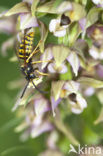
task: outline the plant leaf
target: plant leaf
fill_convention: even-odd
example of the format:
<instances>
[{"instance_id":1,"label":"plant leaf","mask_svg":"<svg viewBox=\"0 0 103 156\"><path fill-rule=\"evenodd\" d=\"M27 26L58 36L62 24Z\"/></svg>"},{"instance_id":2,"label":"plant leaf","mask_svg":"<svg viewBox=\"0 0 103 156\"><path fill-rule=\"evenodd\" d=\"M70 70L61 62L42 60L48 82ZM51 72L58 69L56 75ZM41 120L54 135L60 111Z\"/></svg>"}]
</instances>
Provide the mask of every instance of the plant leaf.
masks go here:
<instances>
[{"instance_id":1,"label":"plant leaf","mask_svg":"<svg viewBox=\"0 0 103 156\"><path fill-rule=\"evenodd\" d=\"M98 20L100 11L102 11L103 9L101 8L94 7L91 9L90 10L87 16L87 22L86 27L88 27L92 25Z\"/></svg>"},{"instance_id":2,"label":"plant leaf","mask_svg":"<svg viewBox=\"0 0 103 156\"><path fill-rule=\"evenodd\" d=\"M78 79L78 82L83 84L86 85L96 88L103 88L103 81L97 80L92 78L86 77L80 77L82 78Z\"/></svg>"},{"instance_id":3,"label":"plant leaf","mask_svg":"<svg viewBox=\"0 0 103 156\"><path fill-rule=\"evenodd\" d=\"M44 46L46 39L48 35L48 30L46 26L43 22L39 21L40 28L41 34L41 41L42 41L39 47L40 47L40 50L42 54L44 51Z\"/></svg>"},{"instance_id":4,"label":"plant leaf","mask_svg":"<svg viewBox=\"0 0 103 156\"><path fill-rule=\"evenodd\" d=\"M35 15L36 8L39 2L39 0L33 0L33 2L31 8L32 16L36 16Z\"/></svg>"},{"instance_id":5,"label":"plant leaf","mask_svg":"<svg viewBox=\"0 0 103 156\"><path fill-rule=\"evenodd\" d=\"M68 60L71 65L73 69L73 71L76 77L78 75L79 65L79 59L77 54L75 53L77 52L72 51L69 56L68 59Z\"/></svg>"},{"instance_id":6,"label":"plant leaf","mask_svg":"<svg viewBox=\"0 0 103 156\"><path fill-rule=\"evenodd\" d=\"M94 122L94 124L100 124L98 123L103 122L103 106L101 110L101 111L98 117Z\"/></svg>"},{"instance_id":7,"label":"plant leaf","mask_svg":"<svg viewBox=\"0 0 103 156\"><path fill-rule=\"evenodd\" d=\"M52 84L52 88L51 86L52 90L52 93L55 100L56 102L58 100L60 96L61 90L64 84L64 81L62 80L58 80L60 81L53 81Z\"/></svg>"},{"instance_id":8,"label":"plant leaf","mask_svg":"<svg viewBox=\"0 0 103 156\"><path fill-rule=\"evenodd\" d=\"M67 47L62 45L55 45L54 47L53 45L53 49L52 52L53 50L53 54L56 64L56 66L59 67L67 57L69 55L70 51L71 50Z\"/></svg>"},{"instance_id":9,"label":"plant leaf","mask_svg":"<svg viewBox=\"0 0 103 156\"><path fill-rule=\"evenodd\" d=\"M5 15L5 16L9 16L20 13L25 13L30 12L30 9L27 3L23 2L21 2L17 4L10 9Z\"/></svg>"},{"instance_id":10,"label":"plant leaf","mask_svg":"<svg viewBox=\"0 0 103 156\"><path fill-rule=\"evenodd\" d=\"M79 26L78 22L76 22L72 23L69 27L69 31L68 40L69 46L72 46L80 34L81 32L80 26Z\"/></svg>"},{"instance_id":11,"label":"plant leaf","mask_svg":"<svg viewBox=\"0 0 103 156\"><path fill-rule=\"evenodd\" d=\"M69 125L68 127L64 124L62 120L59 112L56 112L55 120L54 121L57 128L68 138L73 145L78 146L79 143L78 140L77 141L73 134L70 128L69 129Z\"/></svg>"},{"instance_id":12,"label":"plant leaf","mask_svg":"<svg viewBox=\"0 0 103 156\"><path fill-rule=\"evenodd\" d=\"M37 12L48 13L56 14L57 12L57 8L53 7L54 1L49 1L51 2L48 2L43 5L42 5L36 9Z\"/></svg>"}]
</instances>

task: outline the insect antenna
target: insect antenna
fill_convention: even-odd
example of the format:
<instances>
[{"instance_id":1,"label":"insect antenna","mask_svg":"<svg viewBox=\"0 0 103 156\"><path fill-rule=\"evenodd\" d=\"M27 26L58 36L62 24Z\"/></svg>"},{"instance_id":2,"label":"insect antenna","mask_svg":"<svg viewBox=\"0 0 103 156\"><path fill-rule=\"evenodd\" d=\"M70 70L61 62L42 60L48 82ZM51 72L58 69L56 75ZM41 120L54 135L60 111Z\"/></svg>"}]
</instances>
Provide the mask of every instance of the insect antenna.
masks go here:
<instances>
[{"instance_id":1,"label":"insect antenna","mask_svg":"<svg viewBox=\"0 0 103 156\"><path fill-rule=\"evenodd\" d=\"M34 83L32 80L32 83L36 90L40 92L42 94L47 94L48 92L40 90Z\"/></svg>"},{"instance_id":2,"label":"insect antenna","mask_svg":"<svg viewBox=\"0 0 103 156\"><path fill-rule=\"evenodd\" d=\"M29 81L28 81L24 89L20 98L22 98L23 97L28 85L29 85Z\"/></svg>"}]
</instances>

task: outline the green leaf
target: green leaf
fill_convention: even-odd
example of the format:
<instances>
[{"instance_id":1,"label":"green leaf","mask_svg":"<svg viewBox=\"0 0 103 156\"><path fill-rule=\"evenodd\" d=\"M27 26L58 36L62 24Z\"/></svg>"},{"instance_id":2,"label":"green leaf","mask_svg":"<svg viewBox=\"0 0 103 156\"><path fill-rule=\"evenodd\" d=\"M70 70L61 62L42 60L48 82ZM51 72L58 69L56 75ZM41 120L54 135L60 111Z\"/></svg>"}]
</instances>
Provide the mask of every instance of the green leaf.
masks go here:
<instances>
[{"instance_id":1,"label":"green leaf","mask_svg":"<svg viewBox=\"0 0 103 156\"><path fill-rule=\"evenodd\" d=\"M87 23L86 27L88 27L92 25L97 22L98 18L99 18L99 14L103 9L101 8L94 7L91 9L90 10L87 16Z\"/></svg>"},{"instance_id":2,"label":"green leaf","mask_svg":"<svg viewBox=\"0 0 103 156\"><path fill-rule=\"evenodd\" d=\"M53 96L56 102L58 100L60 96L61 90L64 84L64 81L62 80L58 80L60 81L53 81L52 84L52 88L51 86Z\"/></svg>"},{"instance_id":3,"label":"green leaf","mask_svg":"<svg viewBox=\"0 0 103 156\"><path fill-rule=\"evenodd\" d=\"M59 6L62 1L63 0L56 0L58 1L54 1L53 7L56 8Z\"/></svg>"},{"instance_id":4,"label":"green leaf","mask_svg":"<svg viewBox=\"0 0 103 156\"><path fill-rule=\"evenodd\" d=\"M60 80L71 80L72 78L72 73L70 64L69 63L67 64L68 70L66 73L62 74L60 74Z\"/></svg>"},{"instance_id":5,"label":"green leaf","mask_svg":"<svg viewBox=\"0 0 103 156\"><path fill-rule=\"evenodd\" d=\"M17 4L10 9L5 15L5 16L9 16L20 13L25 13L30 12L30 9L28 5L26 4L28 3L22 2L21 2Z\"/></svg>"},{"instance_id":6,"label":"green leaf","mask_svg":"<svg viewBox=\"0 0 103 156\"><path fill-rule=\"evenodd\" d=\"M73 134L69 126L67 127L62 120L61 116L60 116L59 112L56 112L56 114L54 122L59 131L61 131L73 145L78 146L79 143L78 140L77 141Z\"/></svg>"},{"instance_id":7,"label":"green leaf","mask_svg":"<svg viewBox=\"0 0 103 156\"><path fill-rule=\"evenodd\" d=\"M92 78L86 77L82 77L78 79L78 83L79 82L82 84L93 87L94 88L103 88L103 81L97 80Z\"/></svg>"},{"instance_id":8,"label":"green leaf","mask_svg":"<svg viewBox=\"0 0 103 156\"><path fill-rule=\"evenodd\" d=\"M55 8L53 7L54 1L49 1L51 2L48 2L43 5L39 6L36 10L37 12L48 13L56 14L57 12L57 8Z\"/></svg>"},{"instance_id":9,"label":"green leaf","mask_svg":"<svg viewBox=\"0 0 103 156\"><path fill-rule=\"evenodd\" d=\"M88 102L88 106L85 110L81 115L82 120L84 120L81 122L85 122L86 126L87 124L88 126L91 130L97 134L97 136L100 136L98 137L103 138L103 123L100 123L96 125L97 124L94 124L99 115L102 108L100 103L96 96L94 94L93 96L89 98L87 102Z\"/></svg>"},{"instance_id":10,"label":"green leaf","mask_svg":"<svg viewBox=\"0 0 103 156\"><path fill-rule=\"evenodd\" d=\"M21 150L25 151L26 149L26 151L30 150L34 150L30 147L26 146L14 146L16 147L12 147L8 149L7 149L1 153L0 152L0 156L4 156L11 155L11 154L16 152L19 151L23 151Z\"/></svg>"},{"instance_id":11,"label":"green leaf","mask_svg":"<svg viewBox=\"0 0 103 156\"><path fill-rule=\"evenodd\" d=\"M70 17L71 21L78 21L86 16L86 12L84 6L78 3L73 2L72 4L73 8L73 11L70 12ZM67 12L67 14L68 14L68 13Z\"/></svg>"},{"instance_id":12,"label":"green leaf","mask_svg":"<svg viewBox=\"0 0 103 156\"><path fill-rule=\"evenodd\" d=\"M44 52L44 48L45 44L44 46L47 36L48 36L48 30L46 26L43 22L39 21L40 28L41 34L41 41L42 41L39 47L40 47L41 54L42 53Z\"/></svg>"},{"instance_id":13,"label":"green leaf","mask_svg":"<svg viewBox=\"0 0 103 156\"><path fill-rule=\"evenodd\" d=\"M56 63L56 67L59 67L65 60L69 54L70 53L70 49L68 47L61 45L55 45L54 47L53 45L53 49L52 52L53 50L53 55Z\"/></svg>"},{"instance_id":14,"label":"green leaf","mask_svg":"<svg viewBox=\"0 0 103 156\"><path fill-rule=\"evenodd\" d=\"M69 28L69 32L68 37L69 46L72 46L77 39L81 32L81 30L79 26L78 22L75 22L71 24Z\"/></svg>"},{"instance_id":15,"label":"green leaf","mask_svg":"<svg viewBox=\"0 0 103 156\"><path fill-rule=\"evenodd\" d=\"M98 123L103 122L103 106L98 117L94 122L94 124L100 124Z\"/></svg>"},{"instance_id":16,"label":"green leaf","mask_svg":"<svg viewBox=\"0 0 103 156\"><path fill-rule=\"evenodd\" d=\"M39 2L39 0L33 0L33 2L31 8L32 16L35 16L36 8Z\"/></svg>"},{"instance_id":17,"label":"green leaf","mask_svg":"<svg viewBox=\"0 0 103 156\"><path fill-rule=\"evenodd\" d=\"M1 127L0 128L0 135L7 132L8 131L12 128L19 124L22 120L24 118L21 118L17 119L19 118L15 118L9 121Z\"/></svg>"}]
</instances>

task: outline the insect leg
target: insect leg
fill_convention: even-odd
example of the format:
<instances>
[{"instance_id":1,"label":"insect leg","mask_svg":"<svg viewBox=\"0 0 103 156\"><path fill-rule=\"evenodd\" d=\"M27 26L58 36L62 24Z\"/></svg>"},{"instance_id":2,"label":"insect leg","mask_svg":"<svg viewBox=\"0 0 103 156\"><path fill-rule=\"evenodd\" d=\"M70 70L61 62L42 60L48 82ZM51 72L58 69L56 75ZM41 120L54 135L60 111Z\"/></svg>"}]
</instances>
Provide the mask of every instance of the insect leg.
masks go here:
<instances>
[{"instance_id":1,"label":"insect leg","mask_svg":"<svg viewBox=\"0 0 103 156\"><path fill-rule=\"evenodd\" d=\"M41 90L35 85L33 81L32 82L32 83L36 90L40 92L42 94L46 94L49 93Z\"/></svg>"},{"instance_id":2,"label":"insect leg","mask_svg":"<svg viewBox=\"0 0 103 156\"><path fill-rule=\"evenodd\" d=\"M49 74L38 71L40 70L35 70L36 72L43 76L49 76Z\"/></svg>"},{"instance_id":3,"label":"insect leg","mask_svg":"<svg viewBox=\"0 0 103 156\"><path fill-rule=\"evenodd\" d=\"M22 98L23 97L28 85L29 85L29 81L28 81L24 89L20 98Z\"/></svg>"},{"instance_id":4,"label":"insect leg","mask_svg":"<svg viewBox=\"0 0 103 156\"><path fill-rule=\"evenodd\" d=\"M41 39L35 48L26 61L28 64L29 61L36 52L37 49L41 43Z\"/></svg>"},{"instance_id":5,"label":"insect leg","mask_svg":"<svg viewBox=\"0 0 103 156\"><path fill-rule=\"evenodd\" d=\"M45 62L52 62L52 60L44 60L40 61L35 61L31 63L34 64Z\"/></svg>"}]
</instances>

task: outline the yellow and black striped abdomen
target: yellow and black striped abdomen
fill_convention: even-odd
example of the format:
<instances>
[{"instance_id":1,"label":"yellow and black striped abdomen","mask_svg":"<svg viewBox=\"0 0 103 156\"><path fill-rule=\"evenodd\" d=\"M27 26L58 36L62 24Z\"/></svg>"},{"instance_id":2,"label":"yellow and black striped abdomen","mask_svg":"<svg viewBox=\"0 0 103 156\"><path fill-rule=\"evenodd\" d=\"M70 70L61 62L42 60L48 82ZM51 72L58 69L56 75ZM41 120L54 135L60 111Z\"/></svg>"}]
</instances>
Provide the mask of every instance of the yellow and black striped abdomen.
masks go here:
<instances>
[{"instance_id":1,"label":"yellow and black striped abdomen","mask_svg":"<svg viewBox=\"0 0 103 156\"><path fill-rule=\"evenodd\" d=\"M33 42L34 36L34 32L31 32L24 36L24 40L23 38L22 40L19 47L19 58L22 59L27 59L30 54L32 51Z\"/></svg>"}]
</instances>

